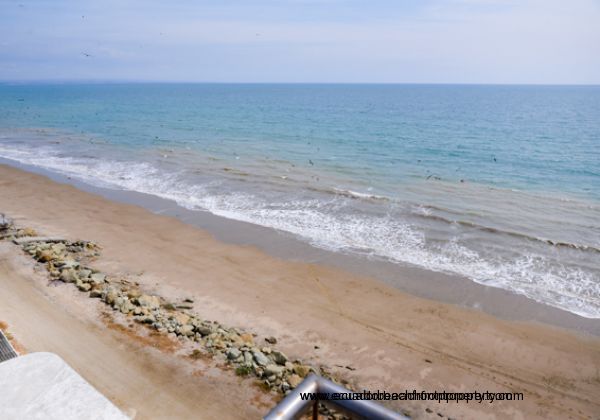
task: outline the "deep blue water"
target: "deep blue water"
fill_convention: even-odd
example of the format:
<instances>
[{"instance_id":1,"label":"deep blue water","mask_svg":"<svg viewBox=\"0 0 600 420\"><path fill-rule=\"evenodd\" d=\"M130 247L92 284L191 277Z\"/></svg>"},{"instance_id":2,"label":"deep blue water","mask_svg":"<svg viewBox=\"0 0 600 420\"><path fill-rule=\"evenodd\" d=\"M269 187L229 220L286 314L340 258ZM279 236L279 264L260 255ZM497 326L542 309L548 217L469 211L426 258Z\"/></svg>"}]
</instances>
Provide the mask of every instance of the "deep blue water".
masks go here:
<instances>
[{"instance_id":1,"label":"deep blue water","mask_svg":"<svg viewBox=\"0 0 600 420\"><path fill-rule=\"evenodd\" d=\"M383 85L61 84L4 85L0 85L0 156L62 172L96 184L151 193L176 200L180 205L285 231L318 246L466 276L480 283L501 287L588 317L600 317L600 87L534 86Z\"/></svg>"}]
</instances>

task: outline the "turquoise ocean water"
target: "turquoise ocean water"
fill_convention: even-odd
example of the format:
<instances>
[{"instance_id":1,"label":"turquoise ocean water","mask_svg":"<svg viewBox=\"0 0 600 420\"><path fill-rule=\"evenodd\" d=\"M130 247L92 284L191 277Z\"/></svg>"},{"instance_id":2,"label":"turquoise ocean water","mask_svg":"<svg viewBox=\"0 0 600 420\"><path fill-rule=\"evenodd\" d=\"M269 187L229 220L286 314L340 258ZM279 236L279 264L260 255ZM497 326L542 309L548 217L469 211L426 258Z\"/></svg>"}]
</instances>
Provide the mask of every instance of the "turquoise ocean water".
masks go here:
<instances>
[{"instance_id":1,"label":"turquoise ocean water","mask_svg":"<svg viewBox=\"0 0 600 420\"><path fill-rule=\"evenodd\" d=\"M380 85L107 84L0 84L0 156L68 175L98 186L143 192L174 200L181 206L284 231L321 248L466 276L476 282L502 288L589 318L600 318L600 87L530 86Z\"/></svg>"}]
</instances>

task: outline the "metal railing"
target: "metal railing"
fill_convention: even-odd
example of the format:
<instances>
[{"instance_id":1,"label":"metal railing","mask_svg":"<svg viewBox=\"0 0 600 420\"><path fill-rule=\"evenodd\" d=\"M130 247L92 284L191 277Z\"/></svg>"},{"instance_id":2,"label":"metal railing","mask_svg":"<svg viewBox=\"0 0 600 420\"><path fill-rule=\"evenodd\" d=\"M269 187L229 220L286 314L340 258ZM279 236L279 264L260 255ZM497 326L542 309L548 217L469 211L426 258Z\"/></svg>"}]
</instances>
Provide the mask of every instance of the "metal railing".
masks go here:
<instances>
[{"instance_id":1,"label":"metal railing","mask_svg":"<svg viewBox=\"0 0 600 420\"><path fill-rule=\"evenodd\" d=\"M313 419L318 418L318 404L323 404L329 408L336 410L354 419L400 420L408 419L408 417L397 413L386 408L381 405L369 400L335 400L327 399L311 400L310 398L302 399L301 395L307 393L332 394L350 393L351 391L324 378L311 373L290 393L264 417L264 420L287 420L298 419L312 408L313 412Z\"/></svg>"},{"instance_id":2,"label":"metal railing","mask_svg":"<svg viewBox=\"0 0 600 420\"><path fill-rule=\"evenodd\" d=\"M0 362L1 362L17 357L18 355L10 343L8 339L0 329Z\"/></svg>"}]
</instances>

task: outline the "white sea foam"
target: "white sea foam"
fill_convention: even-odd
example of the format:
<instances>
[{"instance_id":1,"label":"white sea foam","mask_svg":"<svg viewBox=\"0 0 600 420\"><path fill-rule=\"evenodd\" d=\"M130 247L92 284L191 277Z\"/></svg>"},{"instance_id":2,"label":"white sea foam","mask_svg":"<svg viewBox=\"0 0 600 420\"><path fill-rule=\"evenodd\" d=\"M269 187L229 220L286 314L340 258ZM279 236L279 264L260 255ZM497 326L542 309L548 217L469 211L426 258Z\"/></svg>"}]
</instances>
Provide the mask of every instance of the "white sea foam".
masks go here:
<instances>
[{"instance_id":1,"label":"white sea foam","mask_svg":"<svg viewBox=\"0 0 600 420\"><path fill-rule=\"evenodd\" d=\"M349 211L348 197L336 197L290 201L267 200L251 193L214 188L211 184L191 184L182 173L163 171L149 163L66 157L49 148L25 149L0 145L0 156L72 176L94 185L142 192L173 200L187 209L202 209L223 217L256 224L292 233L316 246L336 251L356 253L419 266L432 270L463 275L481 284L502 288L527 296L537 301L590 318L600 318L600 281L592 272L551 261L547 256L530 253L518 256L483 255L457 239L437 243L429 241L421 228L391 215L370 215ZM368 195L352 192L356 196ZM431 211L423 207L424 214Z\"/></svg>"}]
</instances>

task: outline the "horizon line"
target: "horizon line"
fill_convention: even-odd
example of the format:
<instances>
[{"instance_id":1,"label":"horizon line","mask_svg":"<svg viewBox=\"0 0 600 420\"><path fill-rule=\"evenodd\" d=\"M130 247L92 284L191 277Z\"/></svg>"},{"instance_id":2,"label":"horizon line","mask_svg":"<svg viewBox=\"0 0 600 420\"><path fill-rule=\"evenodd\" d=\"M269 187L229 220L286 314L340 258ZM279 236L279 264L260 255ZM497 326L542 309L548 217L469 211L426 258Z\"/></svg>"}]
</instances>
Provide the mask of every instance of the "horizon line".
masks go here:
<instances>
[{"instance_id":1,"label":"horizon line","mask_svg":"<svg viewBox=\"0 0 600 420\"><path fill-rule=\"evenodd\" d=\"M271 82L245 81L226 81L162 80L101 79L7 79L0 79L0 84L126 84L212 84L216 85L220 84L241 85L431 85L450 86L448 85L463 86L572 86L591 87L600 86L600 83L547 83L525 82L371 82L367 81L363 82L336 82L330 81L308 82L289 81Z\"/></svg>"}]
</instances>

